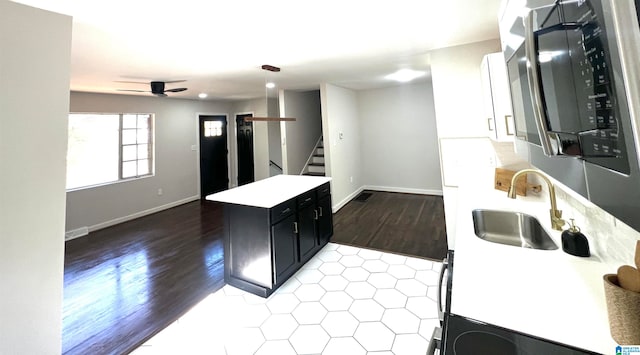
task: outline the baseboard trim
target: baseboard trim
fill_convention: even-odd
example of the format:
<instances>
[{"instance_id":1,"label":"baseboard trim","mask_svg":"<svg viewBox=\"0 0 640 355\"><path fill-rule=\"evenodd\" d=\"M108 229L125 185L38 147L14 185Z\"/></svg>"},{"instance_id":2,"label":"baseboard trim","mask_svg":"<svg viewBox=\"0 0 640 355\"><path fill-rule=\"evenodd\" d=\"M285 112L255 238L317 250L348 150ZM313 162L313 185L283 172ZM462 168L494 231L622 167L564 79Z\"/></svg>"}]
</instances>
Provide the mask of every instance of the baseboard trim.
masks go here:
<instances>
[{"instance_id":1,"label":"baseboard trim","mask_svg":"<svg viewBox=\"0 0 640 355\"><path fill-rule=\"evenodd\" d=\"M149 209L138 212L125 216L117 218L97 224L87 227L82 227L65 233L65 240L73 239L84 236L91 232L125 222L161 211L187 203L195 201L200 199L200 196L196 195L183 199ZM79 230L87 229L87 234L81 234L75 235ZM70 235L72 238L67 239Z\"/></svg>"},{"instance_id":2,"label":"baseboard trim","mask_svg":"<svg viewBox=\"0 0 640 355\"><path fill-rule=\"evenodd\" d=\"M368 190L388 192L407 193L412 194L429 195L433 195L442 196L444 191L440 190L422 189L407 188L399 187L385 186L365 185L361 190Z\"/></svg>"},{"instance_id":3,"label":"baseboard trim","mask_svg":"<svg viewBox=\"0 0 640 355\"><path fill-rule=\"evenodd\" d=\"M356 190L341 201L332 207L332 211L334 214L336 213L349 202L364 190L364 187L360 187L360 188Z\"/></svg>"},{"instance_id":4,"label":"baseboard trim","mask_svg":"<svg viewBox=\"0 0 640 355\"><path fill-rule=\"evenodd\" d=\"M65 234L65 241L67 241L81 237L85 236L89 233L89 229L86 225L82 227L68 231Z\"/></svg>"}]
</instances>

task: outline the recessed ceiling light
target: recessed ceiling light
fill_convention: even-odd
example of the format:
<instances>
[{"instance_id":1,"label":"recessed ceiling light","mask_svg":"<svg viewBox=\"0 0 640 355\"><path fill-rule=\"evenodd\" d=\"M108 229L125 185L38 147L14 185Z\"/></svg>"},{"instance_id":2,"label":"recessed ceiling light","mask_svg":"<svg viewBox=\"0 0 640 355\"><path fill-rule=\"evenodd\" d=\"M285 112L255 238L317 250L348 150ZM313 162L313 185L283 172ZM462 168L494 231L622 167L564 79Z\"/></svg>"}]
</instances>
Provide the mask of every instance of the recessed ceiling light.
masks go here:
<instances>
[{"instance_id":1,"label":"recessed ceiling light","mask_svg":"<svg viewBox=\"0 0 640 355\"><path fill-rule=\"evenodd\" d=\"M201 93L197 96L202 99L203 99L207 97L208 95L205 93Z\"/></svg>"},{"instance_id":2,"label":"recessed ceiling light","mask_svg":"<svg viewBox=\"0 0 640 355\"><path fill-rule=\"evenodd\" d=\"M265 86L270 89L275 88L276 84L275 86L275 83L271 82L267 82Z\"/></svg>"},{"instance_id":3,"label":"recessed ceiling light","mask_svg":"<svg viewBox=\"0 0 640 355\"><path fill-rule=\"evenodd\" d=\"M417 71L409 69L401 69L384 77L389 80L394 80L400 82L408 82L422 76L426 74L424 71Z\"/></svg>"}]
</instances>

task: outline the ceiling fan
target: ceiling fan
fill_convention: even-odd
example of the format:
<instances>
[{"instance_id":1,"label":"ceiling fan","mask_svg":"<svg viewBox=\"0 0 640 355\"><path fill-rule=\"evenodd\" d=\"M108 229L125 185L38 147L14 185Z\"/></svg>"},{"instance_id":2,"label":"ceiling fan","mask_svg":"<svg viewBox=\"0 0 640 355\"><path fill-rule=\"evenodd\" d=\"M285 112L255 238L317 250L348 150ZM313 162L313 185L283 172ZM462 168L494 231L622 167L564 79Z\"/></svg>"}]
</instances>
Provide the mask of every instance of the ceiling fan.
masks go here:
<instances>
[{"instance_id":1,"label":"ceiling fan","mask_svg":"<svg viewBox=\"0 0 640 355\"><path fill-rule=\"evenodd\" d=\"M166 97L168 92L175 93L185 91L188 89L186 88L181 88L165 89L165 85L175 83L185 82L187 80L177 80L173 81L152 81L149 83L142 82L120 81L116 81L122 83L149 84L150 84L151 91L144 90L122 89L117 89L118 91L141 92L149 92L159 97Z\"/></svg>"}]
</instances>

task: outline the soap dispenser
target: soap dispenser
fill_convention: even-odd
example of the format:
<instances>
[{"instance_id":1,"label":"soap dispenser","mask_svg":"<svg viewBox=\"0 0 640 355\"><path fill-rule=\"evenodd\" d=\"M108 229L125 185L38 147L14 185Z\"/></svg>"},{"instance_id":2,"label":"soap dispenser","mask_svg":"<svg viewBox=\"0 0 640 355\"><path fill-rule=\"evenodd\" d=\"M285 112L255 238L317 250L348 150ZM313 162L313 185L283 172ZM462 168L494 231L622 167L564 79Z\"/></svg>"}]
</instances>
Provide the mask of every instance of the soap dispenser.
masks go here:
<instances>
[{"instance_id":1,"label":"soap dispenser","mask_svg":"<svg viewBox=\"0 0 640 355\"><path fill-rule=\"evenodd\" d=\"M590 253L588 241L586 237L581 233L579 228L575 224L573 219L570 219L570 228L562 232L561 239L562 237L562 247L565 252L575 256L584 257L589 257Z\"/></svg>"}]
</instances>

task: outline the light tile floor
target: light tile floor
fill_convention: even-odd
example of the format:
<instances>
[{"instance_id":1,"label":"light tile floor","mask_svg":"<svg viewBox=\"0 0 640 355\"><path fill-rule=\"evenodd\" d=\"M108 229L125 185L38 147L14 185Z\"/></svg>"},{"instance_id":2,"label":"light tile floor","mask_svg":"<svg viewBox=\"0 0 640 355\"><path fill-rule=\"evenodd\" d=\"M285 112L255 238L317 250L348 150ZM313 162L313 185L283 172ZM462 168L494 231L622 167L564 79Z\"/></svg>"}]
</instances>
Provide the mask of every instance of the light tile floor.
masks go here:
<instances>
[{"instance_id":1,"label":"light tile floor","mask_svg":"<svg viewBox=\"0 0 640 355\"><path fill-rule=\"evenodd\" d=\"M266 355L313 354L384 355L420 355L425 354L433 328L438 325L436 302L438 275L442 264L422 259L329 243L269 298L264 299L227 285L198 304L186 314L133 352L134 355L183 354Z\"/></svg>"}]
</instances>

